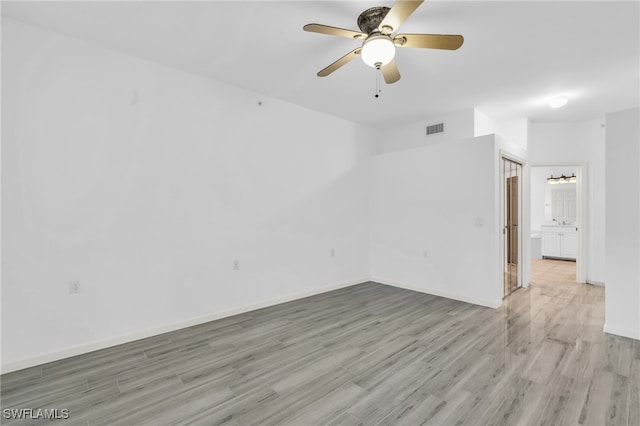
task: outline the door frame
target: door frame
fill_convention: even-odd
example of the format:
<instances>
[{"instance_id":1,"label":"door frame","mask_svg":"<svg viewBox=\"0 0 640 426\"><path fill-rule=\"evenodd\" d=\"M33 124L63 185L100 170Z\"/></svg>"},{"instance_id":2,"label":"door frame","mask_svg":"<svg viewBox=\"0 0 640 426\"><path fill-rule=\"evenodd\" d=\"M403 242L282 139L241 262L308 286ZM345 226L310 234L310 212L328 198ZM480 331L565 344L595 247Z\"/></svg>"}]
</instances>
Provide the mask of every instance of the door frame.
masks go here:
<instances>
[{"instance_id":1,"label":"door frame","mask_svg":"<svg viewBox=\"0 0 640 426\"><path fill-rule=\"evenodd\" d=\"M518 236L518 260L517 287L528 287L529 283L525 278L529 275L524 271L523 259L527 259L529 255L529 250L524 250L530 243L529 238L525 241L525 230L528 229L529 219L529 215L525 214L528 208L528 203L525 202L525 196L528 196L528 191L525 193L524 189L529 187L528 182L528 174L527 161L523 158L500 149L498 155L499 165L499 233L500 243L499 247L501 288L501 298L505 298L504 291L505 251L505 236L503 232L506 226L504 214L505 202L505 180L503 175L502 164L503 159L511 161L520 164L522 172L521 178L518 181L518 213L519 217Z\"/></svg>"},{"instance_id":2,"label":"door frame","mask_svg":"<svg viewBox=\"0 0 640 426\"><path fill-rule=\"evenodd\" d=\"M578 244L576 258L576 282L581 283L586 283L587 243L587 235L586 231L587 221L587 208L586 204L588 184L587 179L587 166L586 162L555 162L553 163L531 163L528 167L571 167L576 168L576 175L577 179L576 188L576 216L577 234ZM527 244L530 244L530 230L526 236ZM530 206L524 213L530 218ZM531 189L531 183L530 181L528 186L530 195ZM530 225L530 220L527 221Z\"/></svg>"}]
</instances>

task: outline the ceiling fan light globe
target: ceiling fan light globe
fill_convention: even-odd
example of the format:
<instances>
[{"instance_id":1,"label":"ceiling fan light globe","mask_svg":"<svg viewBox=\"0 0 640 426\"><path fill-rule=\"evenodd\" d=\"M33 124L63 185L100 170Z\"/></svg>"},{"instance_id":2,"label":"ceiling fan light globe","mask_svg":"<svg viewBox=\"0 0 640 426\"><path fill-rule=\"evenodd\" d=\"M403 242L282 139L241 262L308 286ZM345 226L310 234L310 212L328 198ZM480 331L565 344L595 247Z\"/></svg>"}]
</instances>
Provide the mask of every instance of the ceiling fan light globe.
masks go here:
<instances>
[{"instance_id":1,"label":"ceiling fan light globe","mask_svg":"<svg viewBox=\"0 0 640 426\"><path fill-rule=\"evenodd\" d=\"M374 36L371 36L365 41L361 50L361 56L364 63L371 67L378 68L384 66L393 60L395 53L395 46L390 37L383 35L378 35Z\"/></svg>"}]
</instances>

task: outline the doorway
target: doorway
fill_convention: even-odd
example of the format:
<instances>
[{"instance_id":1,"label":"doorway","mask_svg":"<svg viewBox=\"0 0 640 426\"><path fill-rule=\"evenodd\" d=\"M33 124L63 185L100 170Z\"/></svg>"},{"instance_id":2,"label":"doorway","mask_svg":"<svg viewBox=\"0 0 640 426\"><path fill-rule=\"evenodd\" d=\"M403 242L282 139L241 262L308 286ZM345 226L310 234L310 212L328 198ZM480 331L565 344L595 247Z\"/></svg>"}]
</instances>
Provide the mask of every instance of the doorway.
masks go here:
<instances>
[{"instance_id":1,"label":"doorway","mask_svg":"<svg viewBox=\"0 0 640 426\"><path fill-rule=\"evenodd\" d=\"M541 262L541 260L561 260L557 264L566 264L565 269L575 271L573 281L583 284L586 280L586 217L585 213L586 171L583 164L555 164L532 164L529 170L530 198L530 207L529 212L531 236L531 261L532 278L534 278L534 267L545 269L544 265L555 262Z\"/></svg>"},{"instance_id":2,"label":"doorway","mask_svg":"<svg viewBox=\"0 0 640 426\"><path fill-rule=\"evenodd\" d=\"M520 229L522 204L521 198L522 170L522 164L502 156L502 166L503 186L504 190L503 199L503 245L504 249L503 258L504 269L503 274L503 297L507 296L522 286L521 271L521 227Z\"/></svg>"}]
</instances>

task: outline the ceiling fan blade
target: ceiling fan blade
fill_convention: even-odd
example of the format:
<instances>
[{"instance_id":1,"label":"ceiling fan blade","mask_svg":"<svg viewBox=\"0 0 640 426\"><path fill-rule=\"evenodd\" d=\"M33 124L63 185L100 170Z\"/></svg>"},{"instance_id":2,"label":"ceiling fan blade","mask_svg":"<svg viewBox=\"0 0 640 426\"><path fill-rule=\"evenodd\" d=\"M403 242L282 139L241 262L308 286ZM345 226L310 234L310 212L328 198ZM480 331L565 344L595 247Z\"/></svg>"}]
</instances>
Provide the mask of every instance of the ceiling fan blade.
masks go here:
<instances>
[{"instance_id":1,"label":"ceiling fan blade","mask_svg":"<svg viewBox=\"0 0 640 426\"><path fill-rule=\"evenodd\" d=\"M308 24L303 27L305 31L318 33L343 37L354 39L363 39L367 37L367 35L361 32L329 26L325 25L312 23L313 24Z\"/></svg>"},{"instance_id":2,"label":"ceiling fan blade","mask_svg":"<svg viewBox=\"0 0 640 426\"><path fill-rule=\"evenodd\" d=\"M395 60L392 60L386 65L380 68L383 75L384 79L387 84L391 84L397 82L401 77Z\"/></svg>"},{"instance_id":3,"label":"ceiling fan blade","mask_svg":"<svg viewBox=\"0 0 640 426\"><path fill-rule=\"evenodd\" d=\"M385 34L390 34L396 31L401 24L422 4L424 0L397 0L382 21L378 27L379 31Z\"/></svg>"},{"instance_id":4,"label":"ceiling fan blade","mask_svg":"<svg viewBox=\"0 0 640 426\"><path fill-rule=\"evenodd\" d=\"M358 47L345 55L328 66L317 73L318 77L323 77L327 76L339 68L352 60L360 54L361 48L362 47Z\"/></svg>"},{"instance_id":5,"label":"ceiling fan blade","mask_svg":"<svg viewBox=\"0 0 640 426\"><path fill-rule=\"evenodd\" d=\"M427 34L398 34L394 39L395 45L401 47L422 48L426 48L450 50L455 50L462 46L464 39L462 35L449 35Z\"/></svg>"}]
</instances>

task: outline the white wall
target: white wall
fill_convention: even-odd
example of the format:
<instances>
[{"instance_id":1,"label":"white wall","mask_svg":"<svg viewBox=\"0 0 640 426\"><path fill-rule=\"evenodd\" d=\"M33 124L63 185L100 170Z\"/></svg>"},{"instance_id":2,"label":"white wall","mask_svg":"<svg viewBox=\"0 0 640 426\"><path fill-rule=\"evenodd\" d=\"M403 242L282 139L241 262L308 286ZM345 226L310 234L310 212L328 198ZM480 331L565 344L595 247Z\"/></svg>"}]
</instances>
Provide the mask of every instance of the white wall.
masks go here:
<instances>
[{"instance_id":1,"label":"white wall","mask_svg":"<svg viewBox=\"0 0 640 426\"><path fill-rule=\"evenodd\" d=\"M386 129L379 131L374 143L373 152L377 154L392 152L437 144L449 141L454 141L474 137L474 109L468 109L466 110L450 112L431 116L427 116L422 120L405 125ZM445 129L444 133L426 136L426 126L443 122L445 125Z\"/></svg>"},{"instance_id":2,"label":"white wall","mask_svg":"<svg viewBox=\"0 0 640 426\"><path fill-rule=\"evenodd\" d=\"M474 132L473 136L475 137L488 135L491 134L495 134L496 130L496 122L490 117L478 109L474 109Z\"/></svg>"},{"instance_id":3,"label":"white wall","mask_svg":"<svg viewBox=\"0 0 640 426\"><path fill-rule=\"evenodd\" d=\"M523 150L527 149L528 130L529 122L527 118L520 118L509 120L497 121L477 109L474 109L474 136L482 136L491 134L495 134L497 141L503 141L511 145L516 146Z\"/></svg>"},{"instance_id":4,"label":"white wall","mask_svg":"<svg viewBox=\"0 0 640 426\"><path fill-rule=\"evenodd\" d=\"M527 149L528 128L529 124L528 119L524 118L505 121L497 121L476 109L471 108L465 110L448 112L435 115L427 116L423 119L406 125L385 129L379 132L374 144L373 152L376 154L392 152L437 144L449 141L455 141L475 137L495 134L497 141L523 150ZM446 128L444 133L426 136L426 126L443 122Z\"/></svg>"},{"instance_id":5,"label":"white wall","mask_svg":"<svg viewBox=\"0 0 640 426\"><path fill-rule=\"evenodd\" d=\"M528 147L528 134L529 120L526 118L519 118L515 119L496 122L496 137L516 146L526 151Z\"/></svg>"},{"instance_id":6,"label":"white wall","mask_svg":"<svg viewBox=\"0 0 640 426\"><path fill-rule=\"evenodd\" d=\"M96 47L4 18L2 30L2 175L3 191L2 348L3 372L201 321L232 312L360 281L368 278L368 143L375 135L360 126L286 103ZM68 281L81 280L81 294L69 295ZM240 259L240 271L232 270L232 260Z\"/></svg>"},{"instance_id":7,"label":"white wall","mask_svg":"<svg viewBox=\"0 0 640 426\"><path fill-rule=\"evenodd\" d=\"M495 158L496 150L493 135L454 141L379 155L372 158L371 221L371 274L373 280L488 306L498 306L501 302L501 280L499 276L499 250L497 244L498 226ZM484 222L479 227L476 223L476 218Z\"/></svg>"},{"instance_id":8,"label":"white wall","mask_svg":"<svg viewBox=\"0 0 640 426\"><path fill-rule=\"evenodd\" d=\"M382 154L373 159L371 273L374 280L488 306L499 306L503 297L501 263L502 244L501 223L501 204L500 155L505 154L526 161L527 119L499 123L477 110L471 109L426 118L419 122L387 130L380 135L376 152ZM425 125L445 121L446 134L425 137ZM528 262L523 262L522 277L524 285L530 281L530 269ZM522 249L524 260L529 254L528 237ZM476 217L485 223L480 228L475 225ZM442 225L451 221L456 226L452 229ZM460 266L461 253L468 265ZM452 194L442 194L443 184ZM523 198L528 197L528 188L523 188ZM483 155L468 154L482 149ZM528 229L528 222L524 220L523 229ZM474 252L482 246L482 253ZM479 214L472 215L474 208ZM447 234L453 232L450 239Z\"/></svg>"},{"instance_id":9,"label":"white wall","mask_svg":"<svg viewBox=\"0 0 640 426\"><path fill-rule=\"evenodd\" d=\"M612 333L640 340L640 173L638 167L640 155L640 108L607 114L606 141L606 287L605 301L606 305L605 332Z\"/></svg>"},{"instance_id":10,"label":"white wall","mask_svg":"<svg viewBox=\"0 0 640 426\"><path fill-rule=\"evenodd\" d=\"M604 285L606 272L605 263L605 238L606 234L605 211L606 192L605 185L606 176L605 171L605 147L606 133L605 120L593 120L591 124L591 155L592 159L589 163L589 186L587 195L588 215L588 233L589 237L587 242L588 248L588 281Z\"/></svg>"},{"instance_id":11,"label":"white wall","mask_svg":"<svg viewBox=\"0 0 640 426\"><path fill-rule=\"evenodd\" d=\"M546 179L548 175L545 167L532 167L530 170L530 207L531 233L541 233L541 225L545 224L545 218L547 209L550 209L546 202Z\"/></svg>"},{"instance_id":12,"label":"white wall","mask_svg":"<svg viewBox=\"0 0 640 426\"><path fill-rule=\"evenodd\" d=\"M600 284L604 283L605 266L603 249L605 237L604 216L604 203L605 197L604 182L605 178L604 169L604 156L605 136L604 119L590 121L570 123L529 123L528 152L530 164L571 164L586 163L587 175L587 223L586 227L587 243L586 263L587 267L587 281Z\"/></svg>"}]
</instances>

